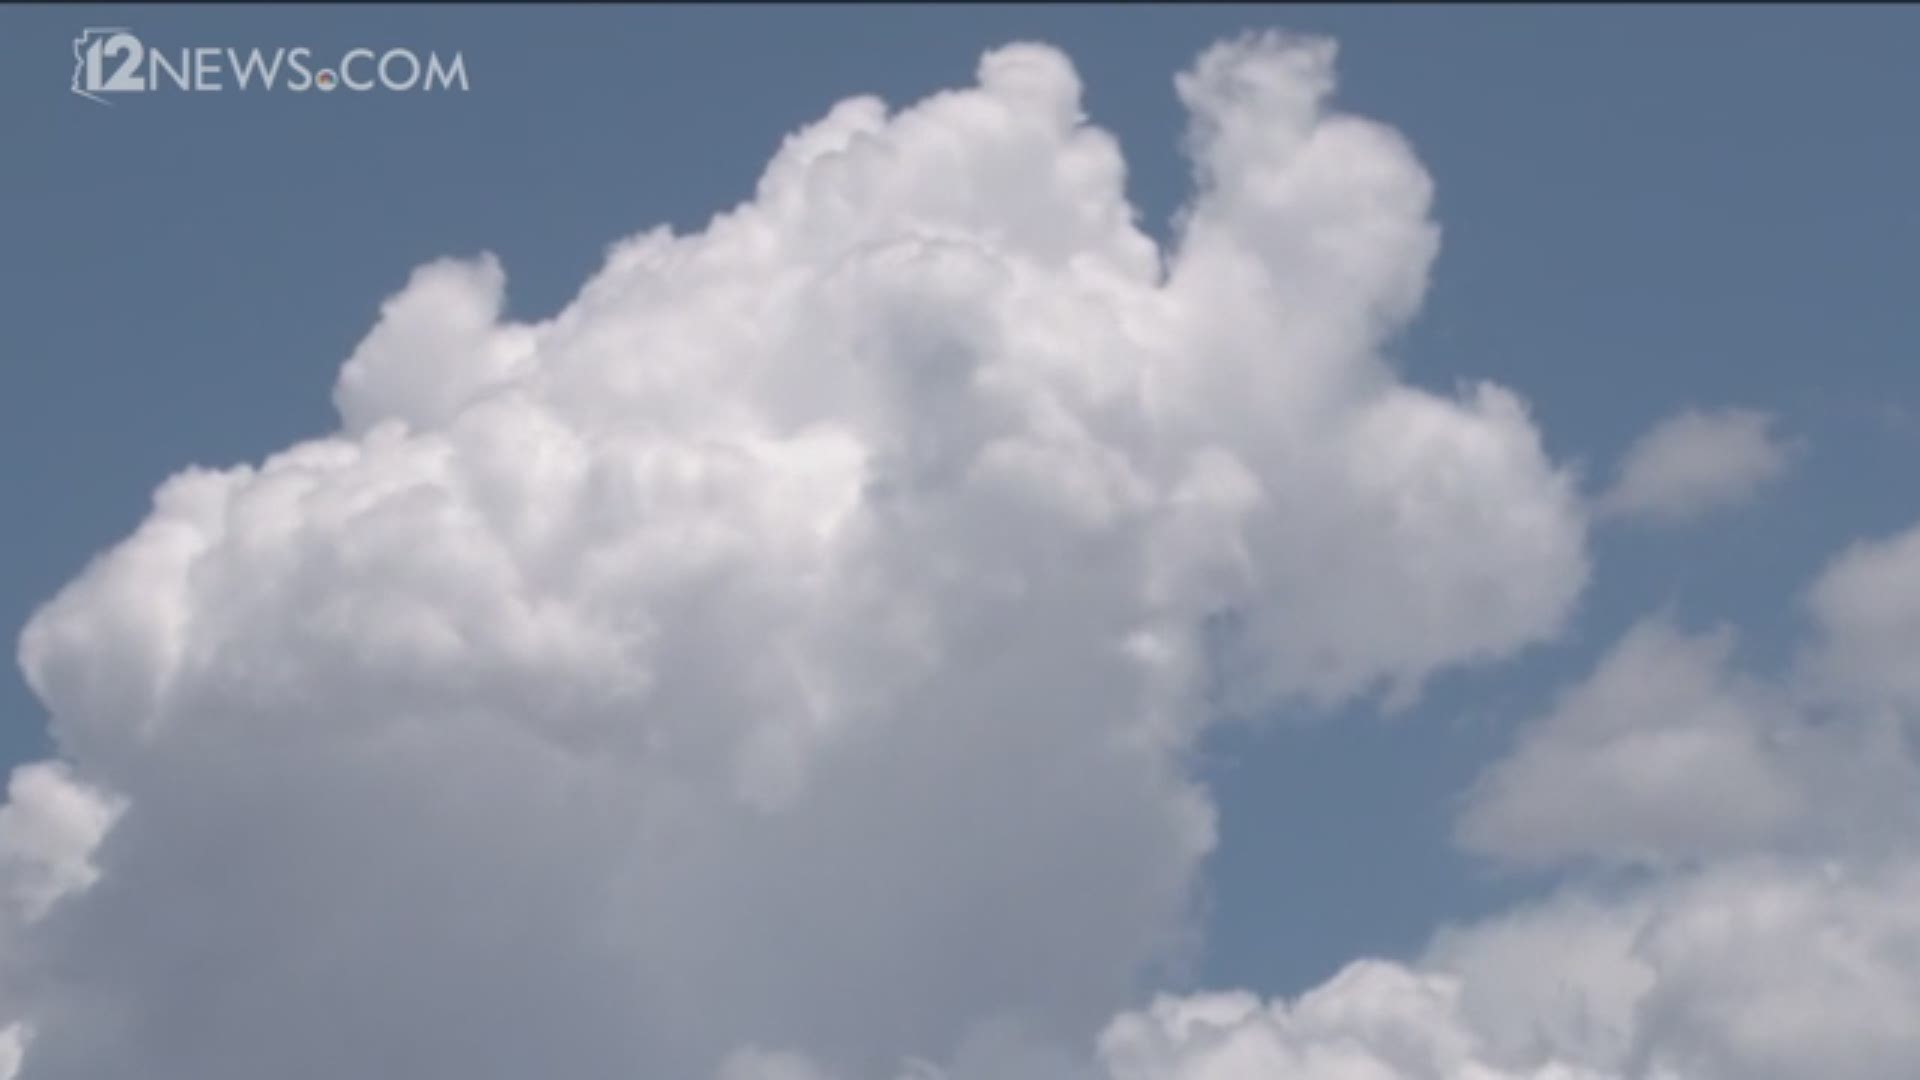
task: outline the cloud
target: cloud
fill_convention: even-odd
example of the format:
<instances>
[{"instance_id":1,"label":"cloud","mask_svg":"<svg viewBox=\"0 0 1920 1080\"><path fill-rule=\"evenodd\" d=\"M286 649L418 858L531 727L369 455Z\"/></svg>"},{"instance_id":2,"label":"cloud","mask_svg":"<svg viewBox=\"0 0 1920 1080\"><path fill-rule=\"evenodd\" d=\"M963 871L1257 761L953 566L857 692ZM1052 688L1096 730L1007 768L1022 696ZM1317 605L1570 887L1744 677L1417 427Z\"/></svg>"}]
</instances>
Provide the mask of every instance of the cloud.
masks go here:
<instances>
[{"instance_id":1,"label":"cloud","mask_svg":"<svg viewBox=\"0 0 1920 1080\"><path fill-rule=\"evenodd\" d=\"M1818 686L1814 693L1868 707L1891 707L1910 715L1920 712L1920 594L1920 529L1918 525L1892 537L1854 543L1828 566L1807 593L1807 605L1822 638L1806 662L1806 677Z\"/></svg>"},{"instance_id":2,"label":"cloud","mask_svg":"<svg viewBox=\"0 0 1920 1080\"><path fill-rule=\"evenodd\" d=\"M1920 695L1909 693L1911 658L1920 654L1920 639L1905 639L1920 611L1911 582L1920 582L1920 526L1892 539L1854 545L1833 559L1806 593L1813 626L1799 653L1776 675L1756 675L1737 670L1731 628L1691 635L1658 616L1633 626L1584 681L1563 694L1550 713L1525 728L1510 754L1484 771L1467 795L1456 831L1464 848L1515 863L1541 865L1583 860L1628 864L1674 864L1758 851L1838 854L1896 849L1920 834L1920 766L1913 743L1920 726Z\"/></svg>"},{"instance_id":3,"label":"cloud","mask_svg":"<svg viewBox=\"0 0 1920 1080\"><path fill-rule=\"evenodd\" d=\"M17 1076L24 1056L25 1044L22 1026L13 1023L0 1030L0 1078L11 1080Z\"/></svg>"},{"instance_id":4,"label":"cloud","mask_svg":"<svg viewBox=\"0 0 1920 1080\"><path fill-rule=\"evenodd\" d=\"M1460 980L1444 974L1419 973L1385 962L1362 960L1294 1002L1264 1003L1247 993L1159 999L1148 1011L1120 1016L1104 1032L1099 1047L1112 1080L1603 1080L1600 1074L1555 1062L1509 1070L1484 1059L1481 1039L1460 1019Z\"/></svg>"},{"instance_id":5,"label":"cloud","mask_svg":"<svg viewBox=\"0 0 1920 1080\"><path fill-rule=\"evenodd\" d=\"M1630 861L1686 860L1751 847L1801 822L1811 809L1790 768L1788 705L1776 691L1727 669L1734 639L1728 629L1692 636L1657 618L1634 626L1587 680L1563 696L1552 713L1527 729L1512 754L1484 773L1470 794L1458 827L1460 841L1471 850L1528 864L1591 857Z\"/></svg>"},{"instance_id":6,"label":"cloud","mask_svg":"<svg viewBox=\"0 0 1920 1080\"><path fill-rule=\"evenodd\" d=\"M1036 1077L1190 950L1192 884L1214 838L1213 806L1186 764L1194 737L1222 711L1342 702L1386 689L1406 701L1433 671L1504 656L1556 633L1586 581L1583 507L1514 393L1488 384L1441 396L1402 383L1378 349L1417 308L1437 246L1428 176L1393 130L1330 110L1332 45L1270 34L1214 47L1180 81L1197 181L1177 242L1163 251L1135 226L1118 145L1082 118L1077 74L1056 50L1016 44L983 57L976 84L899 110L854 98L784 142L749 200L689 236L658 229L621 241L565 310L537 324L504 320L505 270L489 256L422 266L345 363L334 393L342 429L247 466L182 471L159 488L147 520L38 611L21 636L20 663L49 712L62 763L45 768L123 809L83 864L90 887L61 899L10 960L11 1012L31 1029L26 1080L215 1080L392 1075L429 1078L878 1077L918 1055L980 1078ZM35 794L23 788L5 813L32 818Z\"/></svg>"},{"instance_id":7,"label":"cloud","mask_svg":"<svg viewBox=\"0 0 1920 1080\"><path fill-rule=\"evenodd\" d=\"M1637 948L1657 897L1648 890L1577 884L1465 925L1441 927L1413 967L1458 980L1458 1020L1478 1036L1489 1059L1520 1064L1558 1059L1583 1064L1606 1075L1620 1071L1640 1046L1638 1008L1659 976Z\"/></svg>"},{"instance_id":8,"label":"cloud","mask_svg":"<svg viewBox=\"0 0 1920 1080\"><path fill-rule=\"evenodd\" d=\"M1920 999L1920 864L1907 861L1865 870L1767 860L1738 860L1600 900L1574 892L1440 937L1419 966L1362 960L1294 1002L1263 1003L1245 994L1163 999L1147 1012L1120 1017L1101 1042L1112 1080L1333 1080L1807 1080L1892 1080L1913 1075L1920 1058L1920 1034L1911 1023Z\"/></svg>"},{"instance_id":9,"label":"cloud","mask_svg":"<svg viewBox=\"0 0 1920 1080\"><path fill-rule=\"evenodd\" d=\"M1908 857L1858 864L1744 855L1607 889L1583 882L1480 922L1443 930L1411 964L1363 958L1297 998L1266 1000L1245 992L1164 996L1115 1018L1098 1039L1091 1072L1059 1071L1055 1077L1097 1076L1101 1080L1807 1080L1893 1080L1914 1075L1920 1044L1912 1019L1920 1005L1920 862ZM934 1080L948 1073L904 1073L900 1080ZM784 1080L774 1072L737 1080Z\"/></svg>"},{"instance_id":10,"label":"cloud","mask_svg":"<svg viewBox=\"0 0 1920 1080\"><path fill-rule=\"evenodd\" d=\"M1295 1000L1265 1002L1247 993L1169 997L1113 1021L1098 1044L1106 1080L1806 1080L1898 1080L1920 1069L1920 1033L1911 1020L1920 1008L1920 862L1908 857L1870 864L1744 856L1610 890L1581 884L1478 923L1446 930L1411 964L1363 959Z\"/></svg>"},{"instance_id":11,"label":"cloud","mask_svg":"<svg viewBox=\"0 0 1920 1080\"><path fill-rule=\"evenodd\" d=\"M1773 417L1763 412L1738 407L1708 411L1689 410L1664 419L1639 438L1623 456L1614 485L1595 500L1595 511L1602 517L1637 518L1660 523L1683 523L1751 499L1763 486L1785 474L1796 448L1775 435Z\"/></svg>"},{"instance_id":12,"label":"cloud","mask_svg":"<svg viewBox=\"0 0 1920 1080\"><path fill-rule=\"evenodd\" d=\"M1501 1055L1525 1061L1551 1049L1607 1076L1716 1080L1797 1080L1808 1077L1884 1080L1913 1075L1920 1062L1920 1039L1910 1021L1920 1000L1920 863L1908 858L1858 863L1749 857L1656 879L1619 897L1580 898L1578 892L1444 936L1427 962L1464 980L1463 1013Z\"/></svg>"},{"instance_id":13,"label":"cloud","mask_svg":"<svg viewBox=\"0 0 1920 1080\"><path fill-rule=\"evenodd\" d=\"M1641 1007L1642 1044L1682 1076L1743 1077L1768 1080L1815 1076L1867 1080L1913 1075L1920 1062L1920 1032L1912 1020L1920 1007L1920 865L1902 862L1884 867L1741 865L1683 885L1661 906L1647 928L1643 948L1658 975Z\"/></svg>"},{"instance_id":14,"label":"cloud","mask_svg":"<svg viewBox=\"0 0 1920 1080\"><path fill-rule=\"evenodd\" d=\"M1551 1055L1612 1075L1700 1080L1891 1080L1920 1073L1920 805L1919 708L1905 693L1896 654L1918 527L1891 539L1853 545L1831 561L1807 593L1812 624L1799 655L1768 676L1737 671L1728 630L1688 635L1659 618L1638 625L1474 786L1459 823L1461 840L1471 849L1521 863L1583 861L1635 872L1577 876L1551 898L1438 935L1419 967L1460 977L1463 1017L1502 1061L1533 1061Z\"/></svg>"},{"instance_id":15,"label":"cloud","mask_svg":"<svg viewBox=\"0 0 1920 1080\"><path fill-rule=\"evenodd\" d=\"M15 768L9 780L7 801L0 809L0 881L5 883L5 909L13 919L35 922L65 897L85 891L96 882L100 873L92 861L93 853L124 807L118 800L74 778L70 769L62 762L39 762Z\"/></svg>"},{"instance_id":16,"label":"cloud","mask_svg":"<svg viewBox=\"0 0 1920 1080\"><path fill-rule=\"evenodd\" d=\"M1379 348L1418 308L1437 246L1428 176L1393 130L1330 110L1332 44L1261 35L1214 47L1179 78L1196 190L1167 249L1137 229L1117 145L1080 116L1078 76L1055 50L1018 44L983 57L976 84L900 110L854 98L784 142L749 200L686 237L660 229L623 240L563 312L538 324L505 321L506 270L489 256L421 266L344 364L335 392L341 430L251 465L175 475L144 522L37 613L21 637L21 666L48 709L61 758L15 772L0 836L0 1076L225 1080L356 1075L814 1080L1884 1080L1920 1076L1920 863L1913 670L1920 529L1844 550L1808 590L1809 640L1779 673L1743 670L1730 628L1691 631L1659 616L1637 625L1467 792L1458 832L1470 851L1563 874L1549 895L1441 932L1414 958L1364 959L1301 996L1140 996L1191 956L1194 881L1214 838L1214 805L1187 761L1204 728L1246 710L1412 697L1434 671L1503 657L1556 633L1586 580L1585 513L1677 521L1749 497L1788 456L1758 412L1688 413L1660 425L1627 454L1616 488L1584 508L1512 391L1484 384L1441 396L1404 383Z\"/></svg>"},{"instance_id":17,"label":"cloud","mask_svg":"<svg viewBox=\"0 0 1920 1080\"><path fill-rule=\"evenodd\" d=\"M20 1013L23 987L31 982L34 936L42 921L61 903L90 889L101 877L95 858L97 848L126 806L123 801L75 778L68 766L60 762L37 762L15 768L10 775L5 803L0 806L0 1013ZM0 1080L14 1080L33 1031L15 1015L0 1025Z\"/></svg>"}]
</instances>

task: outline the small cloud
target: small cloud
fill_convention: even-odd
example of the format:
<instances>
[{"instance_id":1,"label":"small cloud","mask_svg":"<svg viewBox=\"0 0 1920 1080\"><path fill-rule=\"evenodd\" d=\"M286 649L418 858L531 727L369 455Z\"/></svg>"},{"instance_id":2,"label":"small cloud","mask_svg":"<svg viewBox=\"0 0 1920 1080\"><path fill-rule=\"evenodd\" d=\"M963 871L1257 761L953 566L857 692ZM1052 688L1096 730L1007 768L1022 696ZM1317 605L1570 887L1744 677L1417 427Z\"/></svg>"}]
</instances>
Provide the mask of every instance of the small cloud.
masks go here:
<instances>
[{"instance_id":1,"label":"small cloud","mask_svg":"<svg viewBox=\"0 0 1920 1080\"><path fill-rule=\"evenodd\" d=\"M1641 436L1624 454L1614 485L1593 503L1597 518L1636 518L1666 524L1685 523L1750 500L1765 485L1783 476L1799 445L1779 438L1773 430L1775 419L1765 412L1740 407L1708 411L1689 410L1665 419Z\"/></svg>"},{"instance_id":2,"label":"small cloud","mask_svg":"<svg viewBox=\"0 0 1920 1080\"><path fill-rule=\"evenodd\" d=\"M1817 646L1804 662L1821 696L1864 705L1920 710L1920 667L1913 658L1920 654L1920 525L1890 537L1855 542L1831 562L1807 592L1806 603L1820 632Z\"/></svg>"},{"instance_id":3,"label":"small cloud","mask_svg":"<svg viewBox=\"0 0 1920 1080\"><path fill-rule=\"evenodd\" d=\"M1795 778L1768 736L1784 724L1778 694L1730 669L1733 635L1725 627L1707 634L1688 634L1657 617L1638 624L1613 648L1587 680L1563 695L1549 715L1530 727L1512 754L1488 770L1473 787L1456 836L1467 850L1521 864L1543 865L1583 858L1658 864L1717 854L1763 842L1800 818L1807 809Z\"/></svg>"}]
</instances>

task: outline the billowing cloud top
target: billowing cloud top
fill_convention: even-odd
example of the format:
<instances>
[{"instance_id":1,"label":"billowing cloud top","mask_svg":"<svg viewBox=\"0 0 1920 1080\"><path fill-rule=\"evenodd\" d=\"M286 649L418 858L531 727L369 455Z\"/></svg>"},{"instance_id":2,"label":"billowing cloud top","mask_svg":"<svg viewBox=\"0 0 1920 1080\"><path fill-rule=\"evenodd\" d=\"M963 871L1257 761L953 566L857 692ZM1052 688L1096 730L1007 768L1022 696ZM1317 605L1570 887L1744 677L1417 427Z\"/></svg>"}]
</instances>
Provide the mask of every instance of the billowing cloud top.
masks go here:
<instances>
[{"instance_id":1,"label":"billowing cloud top","mask_svg":"<svg viewBox=\"0 0 1920 1080\"><path fill-rule=\"evenodd\" d=\"M182 472L159 489L149 518L34 617L20 656L73 772L127 807L95 858L103 877L37 934L11 990L34 1078L505 1077L698 1076L746 1046L791 1047L850 1071L943 1054L997 1023L1048 1036L1092 1031L1152 964L1180 960L1195 868L1212 843L1212 809L1181 755L1217 708L1334 702L1385 687L1407 696L1436 668L1502 656L1557 629L1587 572L1578 502L1513 393L1485 384L1445 398L1400 383L1377 349L1417 307L1436 248L1428 177L1394 131L1330 110L1332 45L1267 35L1213 48L1180 81L1198 182L1177 245L1164 252L1136 227L1116 141L1084 120L1075 70L1052 48L1016 44L984 56L976 84L894 113L870 97L844 102L781 146L750 200L689 237L656 230L620 242L571 305L540 324L503 321L504 270L490 257L422 266L343 366L335 394L342 430L247 467ZM92 884L61 860L57 882Z\"/></svg>"},{"instance_id":2,"label":"billowing cloud top","mask_svg":"<svg viewBox=\"0 0 1920 1080\"><path fill-rule=\"evenodd\" d=\"M36 614L21 638L20 662L49 712L62 761L20 771L0 817L2 1064L22 1055L28 1080L636 1077L1233 1080L1255 1077L1581 1080L1637 1067L1760 1060L1766 1040L1688 996L1755 924L1701 937L1702 904L1742 904L1741 882L1786 882L1764 921L1860 910L1861 942L1912 940L1875 886L1747 868L1579 917L1581 1001L1665 1023L1593 1034L1557 1013L1511 1022L1513 923L1447 939L1421 969L1366 963L1296 1003L1202 995L1112 1017L1187 955L1194 876L1214 837L1213 806L1185 760L1197 734L1222 715L1387 693L1404 702L1438 669L1505 657L1560 628L1587 578L1584 509L1514 393L1485 383L1440 396L1401 381L1379 349L1417 310L1437 248L1429 179L1396 132L1331 109L1332 44L1266 34L1210 48L1175 85L1190 114L1196 190L1166 250L1137 228L1117 144L1082 116L1077 75L1054 49L1016 44L983 57L975 84L897 112L868 97L844 102L779 147L752 199L687 237L656 230L622 241L567 308L538 324L503 320L504 269L489 257L422 266L346 362L335 390L341 430L246 467L181 472L159 489L150 517ZM1685 764L1729 746L1772 788L1681 835L1688 858L1773 844L1781 808L1809 789L1733 718L1711 646L1623 650L1660 676L1646 691L1592 690L1516 761L1497 799L1545 798L1526 761L1572 759L1592 797L1641 801L1619 824L1538 837L1487 810L1486 845L1548 859L1598 850L1645 856L1644 825L1681 814L1673 786L1635 787L1579 745L1614 738ZM1604 713L1636 693L1701 716L1696 743L1669 746ZM1886 622L1841 569L1819 603L1837 629ZM1878 1015L1853 1018L1881 1063L1900 1060ZM1615 946L1646 919L1654 961Z\"/></svg>"}]
</instances>

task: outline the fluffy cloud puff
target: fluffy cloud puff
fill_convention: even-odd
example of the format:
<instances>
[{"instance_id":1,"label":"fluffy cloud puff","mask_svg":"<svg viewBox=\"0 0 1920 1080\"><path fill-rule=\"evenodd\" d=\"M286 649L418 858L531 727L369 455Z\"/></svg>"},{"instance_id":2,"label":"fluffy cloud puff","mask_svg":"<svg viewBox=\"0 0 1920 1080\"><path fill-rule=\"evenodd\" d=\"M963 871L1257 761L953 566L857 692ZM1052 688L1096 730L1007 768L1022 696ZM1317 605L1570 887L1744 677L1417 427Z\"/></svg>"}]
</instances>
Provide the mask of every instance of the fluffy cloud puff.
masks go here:
<instances>
[{"instance_id":1,"label":"fluffy cloud puff","mask_svg":"<svg viewBox=\"0 0 1920 1080\"><path fill-rule=\"evenodd\" d=\"M1825 568L1804 596L1812 625L1798 656L1774 676L1747 673L1735 666L1732 629L1689 634L1663 617L1646 620L1632 628L1583 682L1565 693L1550 713L1524 730L1512 752L1485 772L1468 795L1457 833L1466 848L1524 865L1576 861L1671 865L1758 852L1861 856L1909 850L1920 835L1920 774L1914 740L1920 732L1920 697L1908 695L1920 619L1920 531L1917 527L1897 537L1852 545Z\"/></svg>"},{"instance_id":2,"label":"fluffy cloud puff","mask_svg":"<svg viewBox=\"0 0 1920 1080\"><path fill-rule=\"evenodd\" d=\"M1898 858L1870 860L1743 855L1656 877L1618 892L1574 885L1555 898L1437 937L1422 970L1460 978L1462 1020L1495 1059L1516 1067L1550 1058L1623 1080L1896 1080L1920 1069L1920 1033L1911 1021L1920 1005L1920 865L1910 852Z\"/></svg>"},{"instance_id":3,"label":"fluffy cloud puff","mask_svg":"<svg viewBox=\"0 0 1920 1080\"><path fill-rule=\"evenodd\" d=\"M1920 768L1909 747L1911 724L1896 715L1821 707L1803 682L1765 678L1740 671L1730 662L1735 638L1728 627L1693 635L1657 617L1633 627L1587 680L1568 692L1553 712L1526 730L1511 755L1487 770L1469 793L1456 833L1466 849L1515 863L1538 866L1575 862L1672 867L1755 850L1817 852L1884 850L1920 832L1920 808L1909 796L1920 791Z\"/></svg>"},{"instance_id":4,"label":"fluffy cloud puff","mask_svg":"<svg viewBox=\"0 0 1920 1080\"><path fill-rule=\"evenodd\" d=\"M1264 1004L1247 993L1159 999L1148 1011L1120 1016L1101 1035L1100 1051L1112 1080L1601 1080L1600 1074L1556 1062L1510 1070L1487 1061L1481 1039L1460 1017L1461 981L1451 975L1418 973L1384 962L1363 960L1293 1003Z\"/></svg>"},{"instance_id":5,"label":"fluffy cloud puff","mask_svg":"<svg viewBox=\"0 0 1920 1080\"><path fill-rule=\"evenodd\" d=\"M1920 606L1920 526L1890 537L1856 542L1831 563L1809 591L1805 602L1822 637L1819 646L1807 659L1801 676L1815 686L1811 696L1869 709L1893 709L1907 716L1920 715Z\"/></svg>"},{"instance_id":6,"label":"fluffy cloud puff","mask_svg":"<svg viewBox=\"0 0 1920 1080\"><path fill-rule=\"evenodd\" d=\"M538 324L503 320L504 270L490 257L421 267L345 364L335 393L342 429L245 467L183 472L161 486L148 519L35 615L19 649L72 779L116 807L113 829L50 861L64 898L5 959L30 1080L228 1080L394 1074L435 1079L882 1075L908 1056L1044 1063L1048 1044L1089 1033L1190 940L1189 891L1213 837L1212 806L1183 761L1195 733L1219 711L1334 702L1384 689L1406 700L1433 670L1507 654L1556 630L1586 578L1581 507L1513 393L1485 384L1445 397L1403 384L1378 349L1417 308L1437 244L1427 175L1393 130L1330 110L1332 46L1268 35L1214 47L1176 85L1191 114L1196 188L1176 243L1164 251L1136 227L1115 140L1083 119L1076 73L1057 51L1021 44L987 54L975 85L893 112L873 98L845 101L780 147L751 199L688 237L657 230L624 240L565 310Z\"/></svg>"},{"instance_id":7,"label":"fluffy cloud puff","mask_svg":"<svg viewBox=\"0 0 1920 1080\"><path fill-rule=\"evenodd\" d=\"M1638 518L1664 523L1680 523L1744 502L1786 472L1797 446L1777 436L1774 418L1765 412L1743 408L1724 408L1715 410L1686 410L1663 420L1635 441L1624 456L1614 485L1597 500L1596 510L1603 516Z\"/></svg>"},{"instance_id":8,"label":"fluffy cloud puff","mask_svg":"<svg viewBox=\"0 0 1920 1080\"><path fill-rule=\"evenodd\" d=\"M1764 689L1727 670L1733 635L1725 628L1706 635L1690 636L1664 621L1652 619L1632 629L1586 682L1564 696L1553 714L1529 728L1518 748L1477 783L1458 828L1467 848L1530 863L1580 856L1649 860L1696 858L1750 843L1798 822L1808 809L1787 771L1788 753L1782 742L1781 705Z\"/></svg>"}]
</instances>

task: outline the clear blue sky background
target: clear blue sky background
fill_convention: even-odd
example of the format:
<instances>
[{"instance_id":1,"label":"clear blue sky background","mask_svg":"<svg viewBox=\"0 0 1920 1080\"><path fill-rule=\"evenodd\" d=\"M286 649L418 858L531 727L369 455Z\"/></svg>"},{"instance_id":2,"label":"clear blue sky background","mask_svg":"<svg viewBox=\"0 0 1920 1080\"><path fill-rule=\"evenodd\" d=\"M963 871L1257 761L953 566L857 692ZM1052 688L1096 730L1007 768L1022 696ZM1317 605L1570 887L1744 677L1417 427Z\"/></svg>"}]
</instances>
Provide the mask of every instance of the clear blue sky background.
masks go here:
<instances>
[{"instance_id":1,"label":"clear blue sky background","mask_svg":"<svg viewBox=\"0 0 1920 1080\"><path fill-rule=\"evenodd\" d=\"M1203 981L1284 992L1306 987L1355 954L1412 949L1439 917L1471 915L1528 883L1494 879L1445 847L1449 805L1483 760L1635 617L1664 605L1689 623L1734 620L1757 658L1780 656L1794 628L1792 598L1826 556L1851 536L1887 532L1920 516L1920 199L1920 7L1144 7L1091 4L1070 7L0 8L0 567L0 621L14 633L35 606L141 518L154 484L185 464L245 461L332 426L328 393L337 366L415 264L490 249L505 261L514 316L544 316L569 298L611 240L663 221L688 230L745 197L781 136L849 94L877 92L896 105L969 80L979 52L1012 39L1041 38L1069 51L1088 85L1088 111L1126 146L1135 198L1156 233L1187 191L1171 77L1213 38L1264 25L1331 33L1342 43L1340 104L1400 128L1436 177L1444 246L1425 314L1397 351L1410 376L1429 386L1491 376L1532 400L1552 451L1604 474L1633 435L1679 407L1736 404L1768 409L1809 446L1789 480L1759 503L1685 532L1603 531L1596 535L1597 576L1566 639L1492 671L1444 678L1409 716L1309 723L1291 717L1223 739L1208 756L1224 820ZM131 26L152 41L242 46L394 44L465 54L473 88L467 95L165 95L102 108L68 93L74 35L101 24ZM11 666L0 680L0 763L41 754L45 718Z\"/></svg>"}]
</instances>

